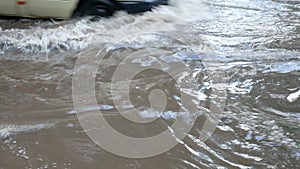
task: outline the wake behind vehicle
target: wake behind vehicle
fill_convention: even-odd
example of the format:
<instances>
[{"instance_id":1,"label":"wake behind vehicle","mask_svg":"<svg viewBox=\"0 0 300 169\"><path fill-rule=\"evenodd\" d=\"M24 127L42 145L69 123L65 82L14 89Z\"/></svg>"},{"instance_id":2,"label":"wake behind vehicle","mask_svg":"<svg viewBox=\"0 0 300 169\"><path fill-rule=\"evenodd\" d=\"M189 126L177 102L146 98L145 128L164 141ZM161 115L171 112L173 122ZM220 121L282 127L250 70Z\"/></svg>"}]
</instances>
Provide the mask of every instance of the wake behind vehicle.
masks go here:
<instances>
[{"instance_id":1,"label":"wake behind vehicle","mask_svg":"<svg viewBox=\"0 0 300 169\"><path fill-rule=\"evenodd\" d=\"M27 17L42 18L49 18L66 19L75 16L93 15L94 16L109 16L113 14L117 10L124 10L130 13L138 13L150 10L155 6L168 4L167 3L168 0L0 0L0 15L15 16Z\"/></svg>"}]
</instances>

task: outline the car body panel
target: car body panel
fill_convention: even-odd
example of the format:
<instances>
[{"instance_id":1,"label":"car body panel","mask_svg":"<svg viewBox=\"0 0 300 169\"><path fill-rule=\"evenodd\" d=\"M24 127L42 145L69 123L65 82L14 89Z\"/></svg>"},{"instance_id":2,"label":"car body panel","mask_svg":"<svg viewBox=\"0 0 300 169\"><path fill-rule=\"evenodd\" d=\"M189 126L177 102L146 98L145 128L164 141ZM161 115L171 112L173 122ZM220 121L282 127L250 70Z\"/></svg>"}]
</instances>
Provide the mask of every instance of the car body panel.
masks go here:
<instances>
[{"instance_id":1,"label":"car body panel","mask_svg":"<svg viewBox=\"0 0 300 169\"><path fill-rule=\"evenodd\" d=\"M77 5L78 1L79 0L30 0L26 6L26 14L30 16L48 17L59 18L70 18Z\"/></svg>"},{"instance_id":2,"label":"car body panel","mask_svg":"<svg viewBox=\"0 0 300 169\"><path fill-rule=\"evenodd\" d=\"M17 14L16 9L16 5L15 7L16 3L15 0L0 0L0 14L5 15L15 15Z\"/></svg>"}]
</instances>

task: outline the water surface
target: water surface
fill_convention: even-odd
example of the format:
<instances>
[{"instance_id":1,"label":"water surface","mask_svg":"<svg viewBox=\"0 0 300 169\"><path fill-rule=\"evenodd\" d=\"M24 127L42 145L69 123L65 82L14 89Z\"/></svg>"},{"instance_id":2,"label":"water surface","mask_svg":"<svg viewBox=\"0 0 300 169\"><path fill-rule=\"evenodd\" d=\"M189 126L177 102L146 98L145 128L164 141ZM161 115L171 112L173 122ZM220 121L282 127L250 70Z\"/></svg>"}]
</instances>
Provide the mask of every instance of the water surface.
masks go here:
<instances>
[{"instance_id":1,"label":"water surface","mask_svg":"<svg viewBox=\"0 0 300 169\"><path fill-rule=\"evenodd\" d=\"M172 2L173 6L164 6L142 15L129 15L119 12L114 17L93 22L86 18L80 18L63 21L17 19L0 19L0 144L0 168L103 168L107 169L128 168L298 168L300 155L300 99L298 98L300 87L300 2L296 0L215 0L207 1L186 0ZM184 140L171 150L158 156L144 159L128 159L111 154L95 144L85 133L77 118L72 99L72 76L76 60L82 56L95 56L105 45L110 51L101 64L97 73L95 85L98 107L87 107L86 112L100 110L114 128L131 136L140 137L148 137L158 134L169 126L180 113L180 85L174 81L185 81L185 91L199 103L196 124ZM148 71L139 73L130 85L131 91L131 103L124 101L122 93L112 92L110 86L114 71L124 57L146 49L166 50L167 54L140 57L125 61L130 66L150 67L158 61L165 64L183 62L188 69L174 79L160 71ZM224 111L213 135L204 143L198 137L211 105L216 100L211 91L213 89L212 72L217 70L225 72L224 79L227 93ZM142 125L131 122L121 117L113 101L113 96L119 98L118 102L126 109L138 108L140 118L149 118L158 115L160 120L148 125ZM150 106L148 98L149 92L154 89L160 89L166 93L168 103L164 112L146 111ZM136 38L130 35L144 32Z\"/></svg>"}]
</instances>

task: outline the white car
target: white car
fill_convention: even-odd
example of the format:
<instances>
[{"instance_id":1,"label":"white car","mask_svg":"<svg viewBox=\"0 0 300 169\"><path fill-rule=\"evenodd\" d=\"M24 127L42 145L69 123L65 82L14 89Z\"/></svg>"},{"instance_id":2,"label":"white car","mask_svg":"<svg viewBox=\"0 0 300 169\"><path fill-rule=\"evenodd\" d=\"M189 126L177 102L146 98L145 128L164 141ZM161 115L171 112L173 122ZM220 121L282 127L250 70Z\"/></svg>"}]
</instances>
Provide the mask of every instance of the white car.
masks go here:
<instances>
[{"instance_id":1,"label":"white car","mask_svg":"<svg viewBox=\"0 0 300 169\"><path fill-rule=\"evenodd\" d=\"M99 16L108 16L112 15L115 10L125 10L130 13L137 13L146 11L150 10L154 6L163 4L167 4L167 0L0 0L0 15L17 16L25 17L46 18L50 18L65 19L69 18L73 16L94 15Z\"/></svg>"}]
</instances>

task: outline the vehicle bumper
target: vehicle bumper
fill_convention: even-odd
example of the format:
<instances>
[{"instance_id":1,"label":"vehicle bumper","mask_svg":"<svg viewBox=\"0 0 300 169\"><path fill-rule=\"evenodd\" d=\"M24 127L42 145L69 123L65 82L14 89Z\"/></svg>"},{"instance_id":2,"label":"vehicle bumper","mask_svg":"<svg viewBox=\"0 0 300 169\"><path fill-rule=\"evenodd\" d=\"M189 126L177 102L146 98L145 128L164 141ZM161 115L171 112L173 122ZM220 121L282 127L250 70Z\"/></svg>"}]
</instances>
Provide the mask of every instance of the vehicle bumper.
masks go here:
<instances>
[{"instance_id":1,"label":"vehicle bumper","mask_svg":"<svg viewBox=\"0 0 300 169\"><path fill-rule=\"evenodd\" d=\"M131 0L133 1L118 1L119 7L121 10L125 10L129 13L139 13L147 11L149 11L154 7L160 5L166 5L168 4L168 0L149 0L139 1L135 1Z\"/></svg>"}]
</instances>

